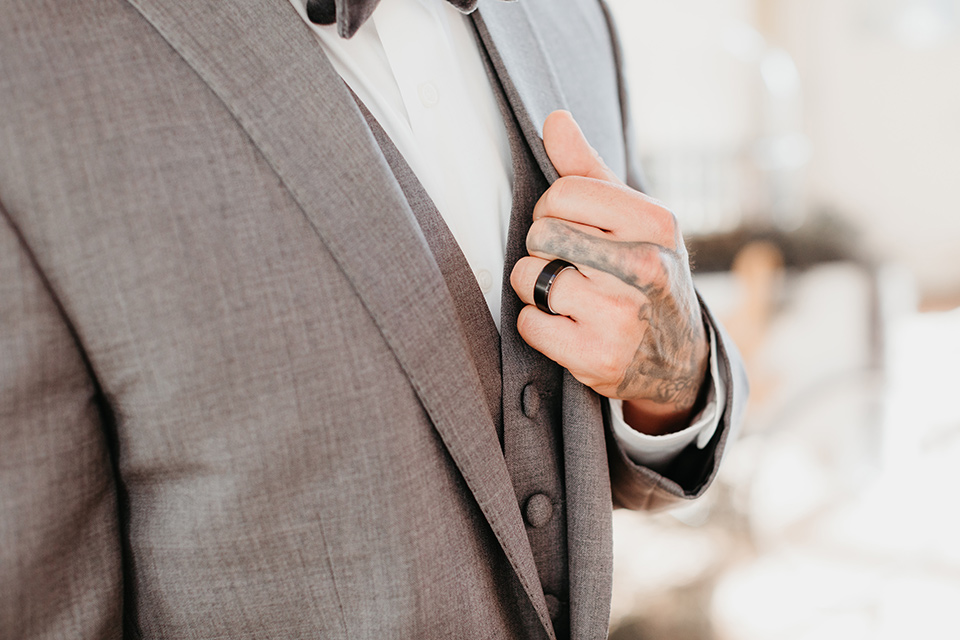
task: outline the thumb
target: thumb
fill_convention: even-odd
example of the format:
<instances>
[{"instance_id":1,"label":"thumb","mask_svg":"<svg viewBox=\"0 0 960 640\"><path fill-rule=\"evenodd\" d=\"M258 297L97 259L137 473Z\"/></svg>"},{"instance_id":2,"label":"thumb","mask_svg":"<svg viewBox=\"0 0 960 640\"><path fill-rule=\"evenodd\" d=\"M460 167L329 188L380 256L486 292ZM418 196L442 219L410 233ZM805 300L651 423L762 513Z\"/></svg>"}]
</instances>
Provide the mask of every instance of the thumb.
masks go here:
<instances>
[{"instance_id":1,"label":"thumb","mask_svg":"<svg viewBox=\"0 0 960 640\"><path fill-rule=\"evenodd\" d=\"M558 110L551 113L546 119L543 126L543 141L548 156L560 176L582 176L620 184L622 182L605 164L597 152L590 145L570 112L563 110Z\"/></svg>"}]
</instances>

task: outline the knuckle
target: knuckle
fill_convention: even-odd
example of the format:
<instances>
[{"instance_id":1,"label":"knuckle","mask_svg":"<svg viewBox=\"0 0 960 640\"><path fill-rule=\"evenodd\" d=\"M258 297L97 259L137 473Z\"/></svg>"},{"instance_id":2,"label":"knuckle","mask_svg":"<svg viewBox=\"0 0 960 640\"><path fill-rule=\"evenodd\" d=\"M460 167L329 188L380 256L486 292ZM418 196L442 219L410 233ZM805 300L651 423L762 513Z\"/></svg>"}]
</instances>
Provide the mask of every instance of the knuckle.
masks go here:
<instances>
[{"instance_id":1,"label":"knuckle","mask_svg":"<svg viewBox=\"0 0 960 640\"><path fill-rule=\"evenodd\" d=\"M678 218L676 214L668 208L665 212L665 216L667 227L667 231L670 233L671 237L677 234L680 226Z\"/></svg>"},{"instance_id":2,"label":"knuckle","mask_svg":"<svg viewBox=\"0 0 960 640\"><path fill-rule=\"evenodd\" d=\"M546 240L547 230L549 227L549 218L541 218L534 221L528 231L526 239L526 247L528 251L534 251L543 248Z\"/></svg>"},{"instance_id":3,"label":"knuckle","mask_svg":"<svg viewBox=\"0 0 960 640\"><path fill-rule=\"evenodd\" d=\"M544 217L533 222L527 236L527 251L542 251L556 254L565 243L570 234L570 229L567 223L556 218Z\"/></svg>"},{"instance_id":4,"label":"knuckle","mask_svg":"<svg viewBox=\"0 0 960 640\"><path fill-rule=\"evenodd\" d=\"M528 341L535 336L535 330L536 320L534 312L534 308L530 306L525 306L519 313L517 321L517 328L518 332L524 339Z\"/></svg>"},{"instance_id":5,"label":"knuckle","mask_svg":"<svg viewBox=\"0 0 960 640\"><path fill-rule=\"evenodd\" d=\"M525 277L525 268L523 264L523 259L522 259L516 263L516 264L512 270L510 276L510 281L511 285L515 290L519 291L524 283Z\"/></svg>"},{"instance_id":6,"label":"knuckle","mask_svg":"<svg viewBox=\"0 0 960 640\"><path fill-rule=\"evenodd\" d=\"M677 216L671 211L663 207L659 207L655 210L657 215L652 216L652 221L658 242L664 246L672 249L675 248L675 240L679 226Z\"/></svg>"},{"instance_id":7,"label":"knuckle","mask_svg":"<svg viewBox=\"0 0 960 640\"><path fill-rule=\"evenodd\" d=\"M541 206L541 215L549 215L560 208L568 193L570 181L570 177L560 177L545 191L538 202L538 206Z\"/></svg>"},{"instance_id":8,"label":"knuckle","mask_svg":"<svg viewBox=\"0 0 960 640\"><path fill-rule=\"evenodd\" d=\"M658 252L653 250L641 250L634 253L631 257L631 270L636 276L641 283L650 283L656 280L657 272L663 269L660 261Z\"/></svg>"},{"instance_id":9,"label":"knuckle","mask_svg":"<svg viewBox=\"0 0 960 640\"><path fill-rule=\"evenodd\" d=\"M576 175L560 176L547 190L544 194L545 204L548 210L562 211L576 205L580 201L587 197L591 190L595 188L596 179Z\"/></svg>"},{"instance_id":10,"label":"knuckle","mask_svg":"<svg viewBox=\"0 0 960 640\"><path fill-rule=\"evenodd\" d=\"M532 295L534 284L542 266L542 260L529 256L525 256L517 261L510 275L510 284L523 298L523 294Z\"/></svg>"},{"instance_id":11,"label":"knuckle","mask_svg":"<svg viewBox=\"0 0 960 640\"><path fill-rule=\"evenodd\" d=\"M554 182L547 191L551 202L561 201L568 193L571 182L571 176L562 176L555 180Z\"/></svg>"}]
</instances>

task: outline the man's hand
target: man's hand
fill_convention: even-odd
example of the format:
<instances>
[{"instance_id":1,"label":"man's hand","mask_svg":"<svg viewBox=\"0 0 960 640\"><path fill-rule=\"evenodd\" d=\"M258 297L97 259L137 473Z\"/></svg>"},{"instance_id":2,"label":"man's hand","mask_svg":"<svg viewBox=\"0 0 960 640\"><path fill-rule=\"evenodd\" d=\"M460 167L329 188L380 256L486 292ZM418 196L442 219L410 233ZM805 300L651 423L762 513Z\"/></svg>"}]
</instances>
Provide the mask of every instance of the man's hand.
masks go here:
<instances>
[{"instance_id":1,"label":"man's hand","mask_svg":"<svg viewBox=\"0 0 960 640\"><path fill-rule=\"evenodd\" d=\"M569 112L556 110L544 121L544 142L548 156L561 176L542 196L533 211L533 223L527 237L528 256L518 261L511 274L511 285L525 304L518 318L518 332L528 344L570 371L573 376L605 397L624 399L624 417L635 429L652 434L665 433L686 426L707 372L708 342L693 284L686 250L674 215L659 203L622 183L589 145ZM534 283L546 264L557 257L575 264L579 271L569 269L559 274L550 291L550 306L558 315L550 315L534 307Z\"/></svg>"}]
</instances>

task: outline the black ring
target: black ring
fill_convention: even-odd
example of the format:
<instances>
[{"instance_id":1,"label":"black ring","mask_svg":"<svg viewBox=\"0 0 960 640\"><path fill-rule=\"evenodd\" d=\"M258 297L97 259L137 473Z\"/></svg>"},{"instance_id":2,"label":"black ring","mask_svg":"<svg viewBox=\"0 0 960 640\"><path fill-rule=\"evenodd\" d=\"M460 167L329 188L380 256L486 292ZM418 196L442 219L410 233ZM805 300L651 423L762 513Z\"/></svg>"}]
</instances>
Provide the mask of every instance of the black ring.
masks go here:
<instances>
[{"instance_id":1,"label":"black ring","mask_svg":"<svg viewBox=\"0 0 960 640\"><path fill-rule=\"evenodd\" d=\"M549 294L554 282L560 273L567 269L577 269L574 265L562 259L555 259L548 263L543 269L538 277L534 287L534 301L537 308L551 315L559 315L551 309L549 303Z\"/></svg>"}]
</instances>

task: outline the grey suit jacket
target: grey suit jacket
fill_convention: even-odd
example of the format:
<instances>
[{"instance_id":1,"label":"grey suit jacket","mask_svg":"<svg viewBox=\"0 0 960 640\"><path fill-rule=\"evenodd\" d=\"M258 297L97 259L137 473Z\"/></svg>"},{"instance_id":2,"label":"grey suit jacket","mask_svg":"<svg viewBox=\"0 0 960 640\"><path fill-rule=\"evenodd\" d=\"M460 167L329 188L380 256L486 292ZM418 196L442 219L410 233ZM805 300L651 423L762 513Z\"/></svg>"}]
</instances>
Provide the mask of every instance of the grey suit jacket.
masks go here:
<instances>
[{"instance_id":1,"label":"grey suit jacket","mask_svg":"<svg viewBox=\"0 0 960 640\"><path fill-rule=\"evenodd\" d=\"M7 638L463 638L554 637L544 596L479 377L447 288L407 202L352 99L309 31L286 1L90 0L79 3L25 0L3 3L0 16L0 637ZM547 177L555 175L540 145L538 125L553 108L569 108L612 169L624 176L635 175L615 47L602 6L571 0L523 0L518 3L482 2L476 21L527 142ZM743 398L739 371L722 338L722 366L732 382L723 426L712 445L669 479L633 464L605 437L599 399L569 378L564 387L564 461L567 485L572 636L603 638L610 604L610 506L655 507L700 495L710 481Z\"/></svg>"}]
</instances>

